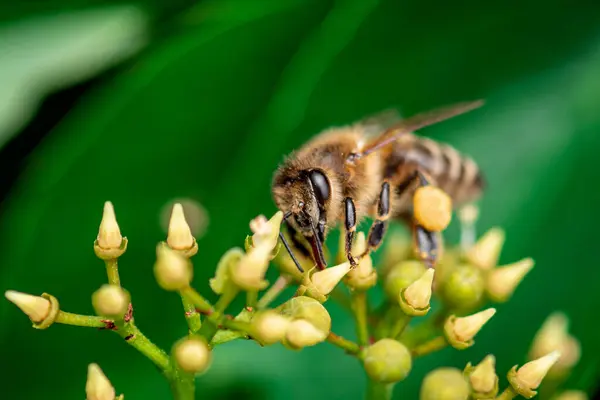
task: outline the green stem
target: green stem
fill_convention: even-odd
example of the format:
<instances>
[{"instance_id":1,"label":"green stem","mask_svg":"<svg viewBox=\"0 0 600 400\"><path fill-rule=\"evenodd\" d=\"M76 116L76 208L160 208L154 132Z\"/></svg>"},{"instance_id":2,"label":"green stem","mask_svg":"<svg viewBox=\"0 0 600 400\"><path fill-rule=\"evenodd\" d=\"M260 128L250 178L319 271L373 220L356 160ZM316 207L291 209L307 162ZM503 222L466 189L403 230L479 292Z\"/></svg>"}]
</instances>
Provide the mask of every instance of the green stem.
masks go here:
<instances>
[{"instance_id":1,"label":"green stem","mask_svg":"<svg viewBox=\"0 0 600 400\"><path fill-rule=\"evenodd\" d=\"M208 313L204 324L199 332L203 336L204 336L209 344L219 329L219 325L225 325L236 322L222 317L226 309L235 298L239 292L239 290L233 286L229 286L224 290L216 304L213 312Z\"/></svg>"},{"instance_id":2,"label":"green stem","mask_svg":"<svg viewBox=\"0 0 600 400\"><path fill-rule=\"evenodd\" d=\"M120 286L120 279L118 269L118 264L117 259L108 259L110 260L105 260L105 263L108 280L109 284Z\"/></svg>"},{"instance_id":3,"label":"green stem","mask_svg":"<svg viewBox=\"0 0 600 400\"><path fill-rule=\"evenodd\" d=\"M248 307L252 307L252 308L256 307L256 306L258 299L258 291L248 291L246 295L246 306Z\"/></svg>"},{"instance_id":4,"label":"green stem","mask_svg":"<svg viewBox=\"0 0 600 400\"><path fill-rule=\"evenodd\" d=\"M332 332L330 332L327 338L328 342L344 350L349 353L357 355L360 351L360 346L353 342L335 334Z\"/></svg>"},{"instance_id":5,"label":"green stem","mask_svg":"<svg viewBox=\"0 0 600 400\"><path fill-rule=\"evenodd\" d=\"M408 315L403 312L401 312L397 318L392 326L390 337L394 338L399 339L403 332L410 322L412 318L412 317Z\"/></svg>"},{"instance_id":6,"label":"green stem","mask_svg":"<svg viewBox=\"0 0 600 400\"><path fill-rule=\"evenodd\" d=\"M59 311L56 318L54 322L57 323L75 326L98 328L107 328L112 321L108 319L102 317L96 316L91 316L69 313L70 312Z\"/></svg>"},{"instance_id":7,"label":"green stem","mask_svg":"<svg viewBox=\"0 0 600 400\"><path fill-rule=\"evenodd\" d=\"M161 349L149 340L135 325L133 320L129 322L117 327L116 332L120 336L129 344L149 359L164 372L170 368L170 364L169 357L166 352Z\"/></svg>"},{"instance_id":8,"label":"green stem","mask_svg":"<svg viewBox=\"0 0 600 400\"><path fill-rule=\"evenodd\" d=\"M369 340L369 336L367 320L367 308L368 310L366 292L362 291L356 291L351 294L351 308L353 312L355 320L356 326L357 337L359 345L364 346L368 344Z\"/></svg>"},{"instance_id":9,"label":"green stem","mask_svg":"<svg viewBox=\"0 0 600 400\"><path fill-rule=\"evenodd\" d=\"M170 380L170 385L174 400L194 400L195 396L195 383L193 374L188 374L178 370L174 372L174 376Z\"/></svg>"},{"instance_id":10,"label":"green stem","mask_svg":"<svg viewBox=\"0 0 600 400\"><path fill-rule=\"evenodd\" d=\"M376 382L368 378L367 385L367 389L366 400L388 400L392 398L393 384L385 384L378 382Z\"/></svg>"},{"instance_id":11,"label":"green stem","mask_svg":"<svg viewBox=\"0 0 600 400\"><path fill-rule=\"evenodd\" d=\"M180 293L184 296L196 307L204 314L210 314L214 312L213 306L202 296L194 289L190 287L188 287L181 290Z\"/></svg>"},{"instance_id":12,"label":"green stem","mask_svg":"<svg viewBox=\"0 0 600 400\"><path fill-rule=\"evenodd\" d=\"M192 334L198 332L201 327L201 322L199 313L196 310L194 303L187 298L181 291L180 294L185 314L185 317L188 325L189 331Z\"/></svg>"},{"instance_id":13,"label":"green stem","mask_svg":"<svg viewBox=\"0 0 600 400\"><path fill-rule=\"evenodd\" d=\"M440 350L446 347L449 344L443 336L439 336L413 348L411 352L415 358L416 357L426 355Z\"/></svg>"},{"instance_id":14,"label":"green stem","mask_svg":"<svg viewBox=\"0 0 600 400\"><path fill-rule=\"evenodd\" d=\"M257 304L257 309L263 309L267 307L272 302L289 286L293 279L290 275L281 275L275 282L263 295Z\"/></svg>"},{"instance_id":15,"label":"green stem","mask_svg":"<svg viewBox=\"0 0 600 400\"><path fill-rule=\"evenodd\" d=\"M511 387L513 386L508 386L497 398L496 396L496 400L511 400L518 396L518 393Z\"/></svg>"}]
</instances>

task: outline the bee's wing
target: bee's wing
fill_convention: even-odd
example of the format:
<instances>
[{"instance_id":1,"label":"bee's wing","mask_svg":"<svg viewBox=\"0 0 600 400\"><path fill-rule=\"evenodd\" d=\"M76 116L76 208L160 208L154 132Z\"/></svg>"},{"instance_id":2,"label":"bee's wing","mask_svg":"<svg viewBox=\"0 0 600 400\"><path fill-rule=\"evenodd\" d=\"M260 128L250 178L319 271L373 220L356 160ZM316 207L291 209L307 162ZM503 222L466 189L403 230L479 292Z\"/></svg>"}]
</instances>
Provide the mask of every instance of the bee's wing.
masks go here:
<instances>
[{"instance_id":1,"label":"bee's wing","mask_svg":"<svg viewBox=\"0 0 600 400\"><path fill-rule=\"evenodd\" d=\"M381 135L385 131L402 120L400 113L395 109L389 108L382 111L367 116L353 123L353 126L358 127L363 130L366 136L370 136Z\"/></svg>"},{"instance_id":2,"label":"bee's wing","mask_svg":"<svg viewBox=\"0 0 600 400\"><path fill-rule=\"evenodd\" d=\"M365 148L360 156L365 156L378 150L393 142L403 135L448 119L460 115L477 108L483 106L483 100L477 100L477 101L458 103L449 106L443 107L426 112L404 119L392 124L385 129L382 134L373 139Z\"/></svg>"}]
</instances>

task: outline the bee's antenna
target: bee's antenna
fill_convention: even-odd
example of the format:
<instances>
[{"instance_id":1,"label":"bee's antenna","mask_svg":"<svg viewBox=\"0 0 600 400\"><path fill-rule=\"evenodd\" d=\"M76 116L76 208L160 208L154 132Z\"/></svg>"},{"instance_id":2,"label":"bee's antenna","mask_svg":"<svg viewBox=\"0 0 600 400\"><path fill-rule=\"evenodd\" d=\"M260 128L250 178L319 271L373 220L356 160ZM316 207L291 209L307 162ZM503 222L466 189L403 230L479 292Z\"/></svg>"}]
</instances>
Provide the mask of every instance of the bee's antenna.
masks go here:
<instances>
[{"instance_id":1,"label":"bee's antenna","mask_svg":"<svg viewBox=\"0 0 600 400\"><path fill-rule=\"evenodd\" d=\"M295 265L301 273L304 273L304 269L303 269L293 253L290 246L282 232L280 230L279 235L279 236L282 242L288 253L292 259ZM293 213L289 211L284 214L283 220L282 218L282 223L288 219L292 214Z\"/></svg>"}]
</instances>

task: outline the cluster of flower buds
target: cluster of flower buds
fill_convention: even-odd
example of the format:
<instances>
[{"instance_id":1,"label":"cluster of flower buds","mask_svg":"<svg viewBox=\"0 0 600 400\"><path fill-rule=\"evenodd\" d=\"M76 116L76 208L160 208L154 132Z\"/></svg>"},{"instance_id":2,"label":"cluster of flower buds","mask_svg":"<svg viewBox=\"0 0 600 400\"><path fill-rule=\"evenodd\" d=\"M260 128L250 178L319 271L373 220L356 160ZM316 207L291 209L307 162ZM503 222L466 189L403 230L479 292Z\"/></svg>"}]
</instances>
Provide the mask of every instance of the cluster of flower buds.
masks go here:
<instances>
[{"instance_id":1,"label":"cluster of flower buds","mask_svg":"<svg viewBox=\"0 0 600 400\"><path fill-rule=\"evenodd\" d=\"M420 393L420 400L468 400L511 399L519 395L528 398L535 396L534 390L538 388L552 366L559 358L558 353L550 353L526 364L519 368L515 366L508 374L509 386L498 398L499 386L499 378L496 372L494 355L488 355L478 364L474 366L469 363L463 371L453 368L443 367L430 372L423 380Z\"/></svg>"},{"instance_id":2,"label":"cluster of flower buds","mask_svg":"<svg viewBox=\"0 0 600 400\"><path fill-rule=\"evenodd\" d=\"M298 350L328 341L358 358L371 382L388 387L407 378L413 366L413 359L448 346L461 350L473 346L475 337L497 312L493 307L482 309L486 302L506 302L533 266L530 257L498 268L498 261L506 236L500 228L493 228L476 240L473 229L479 211L473 207L462 210L459 215L463 228L462 245L445 249L435 269L427 267L417 255L409 240L391 231L381 270L375 270L370 254L359 258L358 265L353 266L347 261L342 237L336 265L317 272L312 261L298 253L297 257L305 272L301 274L288 254L280 250L279 239L283 213L279 211L270 218L259 216L250 222L251 235L246 238L245 249L232 248L223 255L210 282L210 287L220 298L214 306L191 287L194 271L190 258L198 252L198 245L185 218L182 204L175 204L172 209L166 240L158 244L153 272L160 288L180 293L189 327L188 334L173 345L169 354L158 348L142 335L133 322L130 294L120 286L116 260L126 251L127 239L122 237L112 204L106 201L94 251L105 262L109 280L92 295L92 302L97 318L61 312L56 298L46 294L35 296L13 291L6 291L6 298L18 306L30 319L36 328L43 329L56 322L85 326L106 327L115 331L154 362L174 386L186 378L188 387L194 376L205 372L211 366L213 346L239 338L253 339L262 346L280 344L292 350ZM440 368L429 373L422 381L420 400L510 399L518 395L531 399L545 377L564 377L579 360L580 353L579 342L568 333L568 322L565 314L555 313L548 317L533 341L529 356L531 361L508 372L509 387L498 398L499 386L495 356L488 355L475 365L468 364L463 371L453 368ZM416 223L433 232L442 232L451 221L452 202L444 192L431 184L416 190L413 206ZM323 304L334 294L345 296L356 323L357 343L331 333L331 316ZM118 400L115 390L97 365L90 363L86 391L88 400ZM380 308L371 307L366 292L377 284L378 277L386 298ZM445 311L416 326L407 326L414 320L429 315L435 295L442 301ZM246 307L234 317L226 314L227 308L242 291L247 295ZM267 306L290 284L298 285L296 294L273 309ZM365 253L367 242L364 232L358 232L350 250L355 257ZM266 274L271 261L279 266L281 277L259 298L259 293L269 287ZM564 391L552 400L579 400L587 398L578 391ZM335 289L343 285L350 290L333 293Z\"/></svg>"}]
</instances>

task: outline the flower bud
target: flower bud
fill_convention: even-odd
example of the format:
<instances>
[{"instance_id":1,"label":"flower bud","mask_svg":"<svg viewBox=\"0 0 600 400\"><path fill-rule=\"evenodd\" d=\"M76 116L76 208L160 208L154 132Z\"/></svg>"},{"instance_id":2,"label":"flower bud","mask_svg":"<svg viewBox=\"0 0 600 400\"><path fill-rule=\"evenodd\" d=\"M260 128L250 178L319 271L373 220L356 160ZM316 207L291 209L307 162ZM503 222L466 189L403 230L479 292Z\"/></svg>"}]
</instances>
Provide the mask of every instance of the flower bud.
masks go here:
<instances>
[{"instance_id":1,"label":"flower bud","mask_svg":"<svg viewBox=\"0 0 600 400\"><path fill-rule=\"evenodd\" d=\"M428 374L423 380L420 392L419 400L468 400L470 393L469 384L459 369L446 367L436 369Z\"/></svg>"},{"instance_id":2,"label":"flower bud","mask_svg":"<svg viewBox=\"0 0 600 400\"><path fill-rule=\"evenodd\" d=\"M485 281L481 270L473 266L466 264L457 266L447 273L444 280L440 282L440 295L448 307L455 309L469 310L479 305L483 297L485 289Z\"/></svg>"},{"instance_id":3,"label":"flower bud","mask_svg":"<svg viewBox=\"0 0 600 400\"><path fill-rule=\"evenodd\" d=\"M252 336L264 345L270 345L281 341L285 336L290 324L290 318L280 315L274 311L269 310L258 313L252 320Z\"/></svg>"},{"instance_id":4,"label":"flower bud","mask_svg":"<svg viewBox=\"0 0 600 400\"><path fill-rule=\"evenodd\" d=\"M496 312L496 308L489 308L487 309L466 317L458 318L453 315L448 318L444 326L444 334L449 343L455 348L460 350L469 347L474 343L473 338L490 319Z\"/></svg>"},{"instance_id":5,"label":"flower bud","mask_svg":"<svg viewBox=\"0 0 600 400\"><path fill-rule=\"evenodd\" d=\"M384 248L383 261L383 273L386 274L395 266L399 263L411 257L413 250L412 241L410 236L404 232L396 230L390 230L386 237ZM397 294L390 298L396 299Z\"/></svg>"},{"instance_id":6,"label":"flower bud","mask_svg":"<svg viewBox=\"0 0 600 400\"><path fill-rule=\"evenodd\" d=\"M472 225L476 223L479 217L479 209L476 205L472 204L468 204L460 208L458 212L459 219L462 224L468 225Z\"/></svg>"},{"instance_id":7,"label":"flower bud","mask_svg":"<svg viewBox=\"0 0 600 400\"><path fill-rule=\"evenodd\" d=\"M188 260L183 256L166 246L162 245L157 245L157 259L154 268L154 274L159 285L164 289L170 291L180 290L190 285L193 275L193 270Z\"/></svg>"},{"instance_id":8,"label":"flower bud","mask_svg":"<svg viewBox=\"0 0 600 400\"><path fill-rule=\"evenodd\" d=\"M253 233L252 242L253 247L264 245L271 248L272 251L277 244L280 228L283 218L283 213L279 211L274 214L272 218L268 222L264 215L260 215L250 222L250 228Z\"/></svg>"},{"instance_id":9,"label":"flower bud","mask_svg":"<svg viewBox=\"0 0 600 400\"><path fill-rule=\"evenodd\" d=\"M396 301L402 289L404 289L421 277L426 270L427 269L423 263L423 262L415 260L407 260L396 264L395 266L390 269L389 273L385 276L384 285L384 290L389 300Z\"/></svg>"},{"instance_id":10,"label":"flower bud","mask_svg":"<svg viewBox=\"0 0 600 400\"><path fill-rule=\"evenodd\" d=\"M469 364L466 369L465 372L468 377L473 393L472 396L475 399L490 399L495 398L498 391L498 377L495 371L495 357L492 355L487 355L477 366L473 367Z\"/></svg>"},{"instance_id":11,"label":"flower bud","mask_svg":"<svg viewBox=\"0 0 600 400\"><path fill-rule=\"evenodd\" d=\"M368 255L359 259L358 265L347 274L345 281L346 285L352 289L359 290L366 290L374 286L377 281L377 273L373 266L372 256ZM359 232L352 246L352 253L355 257L359 257L366 251L367 247L366 237L364 232Z\"/></svg>"},{"instance_id":12,"label":"flower bud","mask_svg":"<svg viewBox=\"0 0 600 400\"><path fill-rule=\"evenodd\" d=\"M468 204L458 209L458 216L460 221L461 227L460 231L461 233L461 246L463 250L467 250L471 248L475 242L476 238L475 224L479 216L479 211L478 207L474 204Z\"/></svg>"},{"instance_id":13,"label":"flower bud","mask_svg":"<svg viewBox=\"0 0 600 400\"><path fill-rule=\"evenodd\" d=\"M168 230L167 243L172 250L188 250L194 247L196 242L191 232L191 230L185 218L183 207L180 203L174 204L169 222Z\"/></svg>"},{"instance_id":14,"label":"flower bud","mask_svg":"<svg viewBox=\"0 0 600 400\"><path fill-rule=\"evenodd\" d=\"M404 344L392 339L384 338L369 346L364 351L363 356L364 368L369 377L373 380L384 383L392 383L400 381L407 377L412 367L412 358L410 353Z\"/></svg>"},{"instance_id":15,"label":"flower bud","mask_svg":"<svg viewBox=\"0 0 600 400\"><path fill-rule=\"evenodd\" d=\"M508 381L516 392L523 397L528 398L534 397L536 393L534 390L538 388L551 367L557 362L560 357L560 353L558 351L554 351L546 355L533 361L527 363L518 369L515 365L508 374Z\"/></svg>"},{"instance_id":16,"label":"flower bud","mask_svg":"<svg viewBox=\"0 0 600 400\"><path fill-rule=\"evenodd\" d=\"M552 398L552 400L588 400L589 398L586 393L576 390L567 390Z\"/></svg>"},{"instance_id":17,"label":"flower bud","mask_svg":"<svg viewBox=\"0 0 600 400\"><path fill-rule=\"evenodd\" d=\"M439 232L444 230L449 224L451 220L453 207L451 199L444 191L437 187L430 185L426 185L418 188L415 192L413 199L413 209L415 220L426 229L433 232Z\"/></svg>"},{"instance_id":18,"label":"flower bud","mask_svg":"<svg viewBox=\"0 0 600 400\"><path fill-rule=\"evenodd\" d=\"M36 323L40 323L49 315L51 308L51 304L49 300L43 297L32 295L11 290L5 291L5 297L14 304L29 317L32 322Z\"/></svg>"},{"instance_id":19,"label":"flower bud","mask_svg":"<svg viewBox=\"0 0 600 400\"><path fill-rule=\"evenodd\" d=\"M109 317L122 317L127 312L130 301L130 296L120 287L116 285L106 284L100 287L92 296L92 303L97 315Z\"/></svg>"},{"instance_id":20,"label":"flower bud","mask_svg":"<svg viewBox=\"0 0 600 400\"><path fill-rule=\"evenodd\" d=\"M399 297L399 303L402 310L409 316L421 316L426 314L430 308L430 301L432 293L432 287L435 270L431 268L425 271L422 276L402 291Z\"/></svg>"},{"instance_id":21,"label":"flower bud","mask_svg":"<svg viewBox=\"0 0 600 400\"><path fill-rule=\"evenodd\" d=\"M173 346L172 355L177 365L184 371L189 373L198 374L207 370L210 365L212 358L211 352L208 346L202 337L198 336L191 337L186 337L180 340Z\"/></svg>"},{"instance_id":22,"label":"flower bud","mask_svg":"<svg viewBox=\"0 0 600 400\"><path fill-rule=\"evenodd\" d=\"M327 337L328 333L321 331L310 322L303 319L297 319L290 322L286 331L285 340L285 344L294 349L300 349L306 347L313 346L324 341Z\"/></svg>"},{"instance_id":23,"label":"flower bud","mask_svg":"<svg viewBox=\"0 0 600 400\"><path fill-rule=\"evenodd\" d=\"M94 244L94 251L98 257L104 260L115 259L122 255L125 251L127 246L127 239L122 237L115 215L114 209L111 202L107 201L104 205L103 214L97 238Z\"/></svg>"},{"instance_id":24,"label":"flower bud","mask_svg":"<svg viewBox=\"0 0 600 400\"><path fill-rule=\"evenodd\" d=\"M116 393L114 388L111 383L97 364L93 363L88 365L88 371L86 385L86 400L115 400Z\"/></svg>"},{"instance_id":25,"label":"flower bud","mask_svg":"<svg viewBox=\"0 0 600 400\"><path fill-rule=\"evenodd\" d=\"M97 240L99 246L104 249L115 249L120 247L123 239L116 218L113 205L109 200L104 205L104 209Z\"/></svg>"},{"instance_id":26,"label":"flower bud","mask_svg":"<svg viewBox=\"0 0 600 400\"><path fill-rule=\"evenodd\" d=\"M351 266L349 262L345 262L336 266L327 268L321 271L313 273L310 278L310 282L313 288L317 290L317 292L325 296L329 294L342 279L350 270Z\"/></svg>"},{"instance_id":27,"label":"flower bud","mask_svg":"<svg viewBox=\"0 0 600 400\"><path fill-rule=\"evenodd\" d=\"M331 318L325 307L318 301L312 298L305 296L298 296L292 298L278 307L278 311L283 315L289 317L293 320L298 319L303 319L308 321L318 329L328 335L331 329Z\"/></svg>"},{"instance_id":28,"label":"flower bud","mask_svg":"<svg viewBox=\"0 0 600 400\"><path fill-rule=\"evenodd\" d=\"M495 266L496 266L505 240L505 234L503 230L497 227L489 230L472 246L466 254L467 260L474 265L485 270L490 269Z\"/></svg>"},{"instance_id":29,"label":"flower bud","mask_svg":"<svg viewBox=\"0 0 600 400\"><path fill-rule=\"evenodd\" d=\"M218 263L215 273L215 277L209 280L209 284L212 290L217 294L222 294L227 286L227 285L231 284L231 272L244 256L245 254L241 249L236 247L229 250L222 256Z\"/></svg>"},{"instance_id":30,"label":"flower bud","mask_svg":"<svg viewBox=\"0 0 600 400\"><path fill-rule=\"evenodd\" d=\"M549 316L535 336L533 342L529 355L529 359L535 359L556 350L560 352L561 356L550 372L562 372L567 371L577 364L579 360L581 351L579 341L568 333L568 319L566 315L559 312L555 312Z\"/></svg>"},{"instance_id":31,"label":"flower bud","mask_svg":"<svg viewBox=\"0 0 600 400\"><path fill-rule=\"evenodd\" d=\"M509 265L491 270L487 277L487 293L491 300L498 302L503 302L508 300L516 288L528 272L533 268L534 264L533 260L530 258L525 258L525 259Z\"/></svg>"},{"instance_id":32,"label":"flower bud","mask_svg":"<svg viewBox=\"0 0 600 400\"><path fill-rule=\"evenodd\" d=\"M268 282L264 280L269 264L272 249L269 243L264 242L259 246L253 247L241 258L239 262L233 265L230 274L232 282L242 290L251 291L262 290L268 286Z\"/></svg>"}]
</instances>

